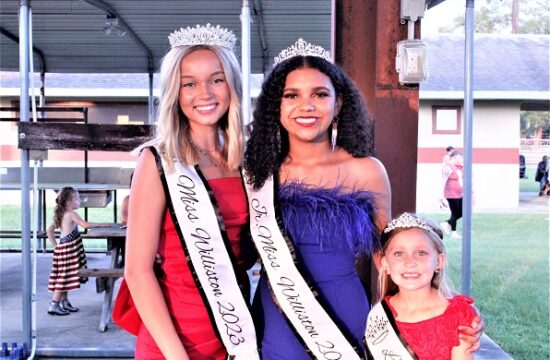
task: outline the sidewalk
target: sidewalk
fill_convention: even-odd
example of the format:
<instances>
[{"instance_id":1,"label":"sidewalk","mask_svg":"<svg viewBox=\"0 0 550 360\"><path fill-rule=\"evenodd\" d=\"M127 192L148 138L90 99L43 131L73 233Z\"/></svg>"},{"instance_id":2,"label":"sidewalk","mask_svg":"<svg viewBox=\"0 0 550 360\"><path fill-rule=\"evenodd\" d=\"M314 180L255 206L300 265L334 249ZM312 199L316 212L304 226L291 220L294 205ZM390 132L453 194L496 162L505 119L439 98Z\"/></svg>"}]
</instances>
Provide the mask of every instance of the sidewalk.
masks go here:
<instances>
[{"instance_id":1,"label":"sidewalk","mask_svg":"<svg viewBox=\"0 0 550 360\"><path fill-rule=\"evenodd\" d=\"M519 201L519 210L523 213L527 212L538 213L545 213L550 215L550 196L538 196L538 192L520 192Z\"/></svg>"},{"instance_id":2,"label":"sidewalk","mask_svg":"<svg viewBox=\"0 0 550 360\"><path fill-rule=\"evenodd\" d=\"M54 348L57 354L63 353L68 358L75 353L72 349L77 349L82 353L97 357L103 352L109 351L112 355L103 358L131 358L135 344L135 338L112 323L104 333L99 332L99 324L103 293L97 295L95 285L95 279L92 278L78 290L71 292L69 296L72 303L80 308L79 312L64 316L51 316L47 314L47 307L51 297L46 288L51 262L51 254L37 254L38 268L37 313L36 317L38 358L45 358ZM7 342L10 346L12 342L22 343L23 338L22 334L21 285L21 253L0 253L0 291L1 295L0 304L0 342ZM475 355L475 360L508 360L512 359L495 343L488 336L484 335L481 340L481 348ZM88 254L88 267L103 267L108 265L109 257L101 253ZM47 356L51 359L61 359L65 357L55 357Z\"/></svg>"}]
</instances>

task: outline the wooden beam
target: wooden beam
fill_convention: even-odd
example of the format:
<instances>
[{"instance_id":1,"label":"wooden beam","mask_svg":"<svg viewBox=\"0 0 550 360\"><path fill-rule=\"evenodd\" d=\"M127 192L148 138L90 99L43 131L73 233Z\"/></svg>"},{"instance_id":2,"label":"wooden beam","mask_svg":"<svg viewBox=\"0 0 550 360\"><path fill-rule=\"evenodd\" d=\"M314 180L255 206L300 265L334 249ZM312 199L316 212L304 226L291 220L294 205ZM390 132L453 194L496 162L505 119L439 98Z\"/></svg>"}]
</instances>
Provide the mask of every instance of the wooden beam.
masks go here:
<instances>
[{"instance_id":1,"label":"wooden beam","mask_svg":"<svg viewBox=\"0 0 550 360\"><path fill-rule=\"evenodd\" d=\"M97 151L131 151L152 137L153 125L127 125L93 124L53 123L43 123L21 122L18 125L19 142L17 146L21 149L38 150L51 150L49 149L62 150L67 149Z\"/></svg>"}]
</instances>

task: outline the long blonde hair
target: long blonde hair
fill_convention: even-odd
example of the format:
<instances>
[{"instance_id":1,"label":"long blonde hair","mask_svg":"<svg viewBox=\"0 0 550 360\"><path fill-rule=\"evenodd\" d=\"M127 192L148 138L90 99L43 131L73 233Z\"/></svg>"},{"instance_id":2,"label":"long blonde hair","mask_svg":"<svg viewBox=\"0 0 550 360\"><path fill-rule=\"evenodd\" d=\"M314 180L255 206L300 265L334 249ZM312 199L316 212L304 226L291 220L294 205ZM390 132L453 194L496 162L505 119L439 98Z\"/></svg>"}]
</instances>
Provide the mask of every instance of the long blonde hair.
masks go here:
<instances>
[{"instance_id":1,"label":"long blonde hair","mask_svg":"<svg viewBox=\"0 0 550 360\"><path fill-rule=\"evenodd\" d=\"M408 214L429 227L432 230L427 230L424 228L414 226L404 227L397 227L387 232L384 230L381 237L382 249L382 256L385 256L387 249L393 238L399 233L413 229L421 230L432 242L438 254L442 254L446 256L446 250L443 241L443 233L440 227L432 220L415 214ZM439 272L435 272L431 282L431 286L436 289L443 298L450 299L457 293L452 290L446 275L446 260L439 270ZM384 269L380 269L378 278L379 294L379 301L388 295L394 295L399 292L399 288L393 281L390 275L385 273Z\"/></svg>"},{"instance_id":2,"label":"long blonde hair","mask_svg":"<svg viewBox=\"0 0 550 360\"><path fill-rule=\"evenodd\" d=\"M212 51L217 55L221 63L230 93L230 102L228 111L219 121L219 129L222 140L222 153L229 169L236 170L240 166L244 147L243 132L243 126L241 118L242 78L238 61L231 50L217 45L195 45L173 47L163 58L160 69L160 88L161 92L159 108L157 114L157 123L154 139L140 146L137 151L149 146L156 146L167 163L169 172L173 169L173 162L176 157L184 164L196 164L199 157L189 141L189 122L179 107L180 73L180 64L184 57L197 50L204 49Z\"/></svg>"}]
</instances>

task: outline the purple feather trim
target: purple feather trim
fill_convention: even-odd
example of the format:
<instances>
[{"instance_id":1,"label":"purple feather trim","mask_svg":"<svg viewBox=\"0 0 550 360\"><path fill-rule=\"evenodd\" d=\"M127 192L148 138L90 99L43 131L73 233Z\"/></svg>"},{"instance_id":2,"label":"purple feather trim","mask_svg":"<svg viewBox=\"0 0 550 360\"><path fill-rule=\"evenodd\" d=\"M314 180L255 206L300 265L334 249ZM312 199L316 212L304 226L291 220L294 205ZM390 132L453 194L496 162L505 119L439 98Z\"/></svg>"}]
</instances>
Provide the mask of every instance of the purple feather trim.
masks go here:
<instances>
[{"instance_id":1,"label":"purple feather trim","mask_svg":"<svg viewBox=\"0 0 550 360\"><path fill-rule=\"evenodd\" d=\"M281 211L285 229L297 245L308 243L318 243L321 249L326 248L341 248L346 247L356 254L371 254L379 249L379 237L377 228L374 222L376 208L374 204L375 193L362 190L345 193L338 187L331 189L314 187L299 183L286 183L279 186L279 206Z\"/></svg>"}]
</instances>

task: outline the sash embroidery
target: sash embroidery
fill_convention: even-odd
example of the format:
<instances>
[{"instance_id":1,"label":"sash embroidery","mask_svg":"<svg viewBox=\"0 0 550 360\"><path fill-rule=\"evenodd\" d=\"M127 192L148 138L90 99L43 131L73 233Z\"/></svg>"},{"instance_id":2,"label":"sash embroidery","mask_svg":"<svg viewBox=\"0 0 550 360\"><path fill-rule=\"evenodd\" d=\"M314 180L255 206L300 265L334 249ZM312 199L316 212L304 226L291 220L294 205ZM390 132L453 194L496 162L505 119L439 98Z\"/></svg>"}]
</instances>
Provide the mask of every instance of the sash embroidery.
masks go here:
<instances>
[{"instance_id":1,"label":"sash embroidery","mask_svg":"<svg viewBox=\"0 0 550 360\"><path fill-rule=\"evenodd\" d=\"M168 174L164 172L163 184L169 195L168 204L171 209L177 231L188 254L187 259L201 295L210 314L213 325L228 353L228 359L260 359L257 347L256 334L252 318L247 303L242 295L228 251L229 246L225 244L220 228L224 229L223 224L218 223L216 212L210 199L206 185L197 171L193 166L186 166L175 160L173 172ZM161 164L165 169L165 163L163 159Z\"/></svg>"},{"instance_id":2,"label":"sash embroidery","mask_svg":"<svg viewBox=\"0 0 550 360\"><path fill-rule=\"evenodd\" d=\"M318 359L336 360L341 359L359 360L361 358L319 302L294 264L293 257L279 228L276 218L274 206L274 189L273 178L268 179L261 189L255 190L246 180L246 175L244 175L250 210L250 226L252 237L263 263L267 275L271 290L276 300L277 305L313 355Z\"/></svg>"},{"instance_id":3,"label":"sash embroidery","mask_svg":"<svg viewBox=\"0 0 550 360\"><path fill-rule=\"evenodd\" d=\"M417 356L404 341L400 335L393 316L384 299L373 307L369 313L367 321L367 325L365 335L365 340L371 354L375 360L418 360Z\"/></svg>"}]
</instances>

